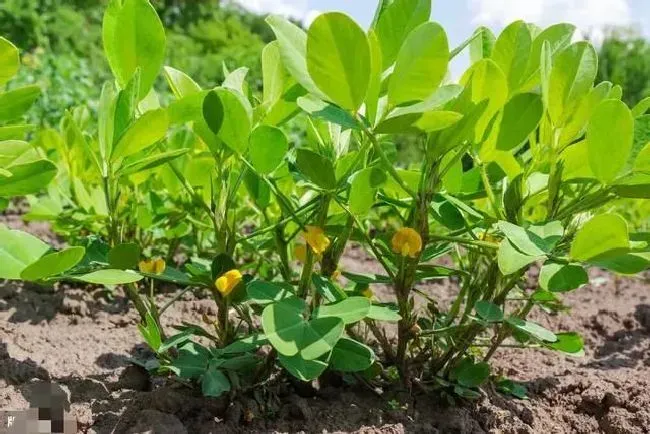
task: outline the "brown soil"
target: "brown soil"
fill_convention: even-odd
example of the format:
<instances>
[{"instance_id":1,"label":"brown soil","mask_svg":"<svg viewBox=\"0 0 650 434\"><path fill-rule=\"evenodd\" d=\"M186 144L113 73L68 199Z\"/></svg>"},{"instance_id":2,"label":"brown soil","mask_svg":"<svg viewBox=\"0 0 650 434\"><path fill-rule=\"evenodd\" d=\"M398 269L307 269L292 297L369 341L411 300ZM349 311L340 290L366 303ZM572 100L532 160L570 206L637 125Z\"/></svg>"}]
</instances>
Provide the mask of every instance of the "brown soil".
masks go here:
<instances>
[{"instance_id":1,"label":"brown soil","mask_svg":"<svg viewBox=\"0 0 650 434\"><path fill-rule=\"evenodd\" d=\"M13 283L0 284L0 410L14 410L37 406L43 383L49 381L67 399L69 413L77 419L79 432L114 433L131 432L180 433L239 432L352 432L375 433L428 432L455 433L650 433L650 286L647 279L621 279L597 270L592 273L592 284L566 296L565 303L573 308L571 314L551 317L534 315L535 320L556 331L580 331L586 342L586 357L576 359L541 350L499 350L493 360L496 370L528 387L529 400L507 398L487 387L481 399L452 406L427 398L409 399L400 395L380 396L362 388L328 384L316 389L295 384L282 384L271 394L263 389L228 406L225 400L203 398L193 389L162 379L150 379L141 369L129 363L129 357L144 357L148 354L135 326L138 316L119 290L112 301L105 300L103 291L78 288L44 288ZM199 322L202 314L216 315L212 302L189 293L165 313L164 324L168 326L182 321ZM351 249L342 263L347 270L377 271L377 266L358 249ZM458 289L451 283L423 285L422 289L446 303ZM17 216L3 216L0 221L54 240L45 225L23 225ZM376 288L379 298L390 298L386 288ZM174 294L159 294L160 302Z\"/></svg>"}]
</instances>

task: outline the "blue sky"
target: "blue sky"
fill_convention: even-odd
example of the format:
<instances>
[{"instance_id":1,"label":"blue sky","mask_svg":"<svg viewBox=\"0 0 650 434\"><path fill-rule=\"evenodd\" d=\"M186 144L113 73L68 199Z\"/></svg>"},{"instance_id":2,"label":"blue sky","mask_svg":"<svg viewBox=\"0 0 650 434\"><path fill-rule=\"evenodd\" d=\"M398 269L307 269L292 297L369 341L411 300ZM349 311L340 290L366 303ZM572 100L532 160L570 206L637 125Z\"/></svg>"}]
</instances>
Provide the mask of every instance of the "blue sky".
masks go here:
<instances>
[{"instance_id":1,"label":"blue sky","mask_svg":"<svg viewBox=\"0 0 650 434\"><path fill-rule=\"evenodd\" d=\"M631 26L650 39L650 0L433 0L432 20L441 23L447 31L451 47L456 46L468 37L477 26L485 25L491 28L497 33L508 23L518 19L524 19L544 26L559 22L572 22L583 32L588 32L597 40L602 37L603 29L612 26ZM362 27L367 28L373 18L376 0L234 0L255 12L289 15L308 23L321 12L330 11L342 11L353 17ZM452 67L452 76L459 76L468 60L460 58Z\"/></svg>"}]
</instances>

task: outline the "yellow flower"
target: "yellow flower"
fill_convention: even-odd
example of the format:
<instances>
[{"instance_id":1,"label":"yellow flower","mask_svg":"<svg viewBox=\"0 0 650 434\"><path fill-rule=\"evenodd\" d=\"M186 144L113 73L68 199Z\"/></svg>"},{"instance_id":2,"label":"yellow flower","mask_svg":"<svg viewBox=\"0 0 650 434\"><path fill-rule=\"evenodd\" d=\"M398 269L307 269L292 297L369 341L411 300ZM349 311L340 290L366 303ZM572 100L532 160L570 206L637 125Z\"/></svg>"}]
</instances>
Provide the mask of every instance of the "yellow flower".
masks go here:
<instances>
[{"instance_id":1,"label":"yellow flower","mask_svg":"<svg viewBox=\"0 0 650 434\"><path fill-rule=\"evenodd\" d=\"M150 274L161 274L165 271L166 265L165 261L160 257L141 261L138 264L140 272Z\"/></svg>"},{"instance_id":2,"label":"yellow flower","mask_svg":"<svg viewBox=\"0 0 650 434\"><path fill-rule=\"evenodd\" d=\"M368 287L362 291L361 294L365 297L369 299L372 299L374 295L372 290Z\"/></svg>"},{"instance_id":3,"label":"yellow flower","mask_svg":"<svg viewBox=\"0 0 650 434\"><path fill-rule=\"evenodd\" d=\"M332 273L331 278L333 280L338 280L341 276L341 271L338 269L337 269Z\"/></svg>"},{"instance_id":4,"label":"yellow flower","mask_svg":"<svg viewBox=\"0 0 650 434\"><path fill-rule=\"evenodd\" d=\"M215 281L215 285L218 291L225 297L229 295L232 291L242 280L242 276L238 269L233 269L228 271L221 276Z\"/></svg>"},{"instance_id":5,"label":"yellow flower","mask_svg":"<svg viewBox=\"0 0 650 434\"><path fill-rule=\"evenodd\" d=\"M306 245L302 244L297 244L294 249L294 255L297 260L303 263L306 261L306 255L307 251L306 249Z\"/></svg>"},{"instance_id":6,"label":"yellow flower","mask_svg":"<svg viewBox=\"0 0 650 434\"><path fill-rule=\"evenodd\" d=\"M422 249L422 240L419 234L412 228L405 227L399 229L394 235L391 242L393 251L403 256L407 256L412 258L416 258Z\"/></svg>"},{"instance_id":7,"label":"yellow flower","mask_svg":"<svg viewBox=\"0 0 650 434\"><path fill-rule=\"evenodd\" d=\"M302 234L305 240L315 254L320 255L327 250L330 244L330 240L325 236L322 228L314 226L306 226L307 231Z\"/></svg>"}]
</instances>

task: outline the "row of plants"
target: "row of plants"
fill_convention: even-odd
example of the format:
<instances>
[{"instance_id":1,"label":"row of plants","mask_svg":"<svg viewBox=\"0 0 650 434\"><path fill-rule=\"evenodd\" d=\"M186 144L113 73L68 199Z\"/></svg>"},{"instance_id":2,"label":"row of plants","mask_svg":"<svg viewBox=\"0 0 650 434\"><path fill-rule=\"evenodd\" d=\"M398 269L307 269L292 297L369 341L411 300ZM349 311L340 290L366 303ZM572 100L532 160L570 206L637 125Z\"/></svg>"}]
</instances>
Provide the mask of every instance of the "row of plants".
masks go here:
<instances>
[{"instance_id":1,"label":"row of plants","mask_svg":"<svg viewBox=\"0 0 650 434\"><path fill-rule=\"evenodd\" d=\"M28 144L23 126L6 123L24 113L39 95L29 87L0 93L0 198L27 197L30 207L25 220L47 220L67 244L58 250L29 234L0 225L0 277L50 285L61 281L123 287L141 317L140 332L157 357L144 365L151 371L198 383L206 396L241 393L267 383L279 369L306 382L328 371L339 372L349 381L376 384L399 382L407 388L472 398L491 376L501 391L522 397L521 387L491 371L490 360L500 346L542 348L577 357L583 352L583 339L575 332L549 330L527 318L531 312L565 313L561 295L589 283L588 267L601 267L620 274L638 274L650 266L649 234L629 232L627 221L610 209L621 198L647 199L650 192L649 99L631 109L620 100L622 89L607 82L594 84L598 56L589 42L572 42L574 26L560 23L544 29L519 20L497 36L481 27L459 47L450 47L443 27L432 21L429 0L381 1L368 32L343 13L323 13L305 31L282 17L266 19L277 39L263 48L263 94L251 92L245 67L228 71L221 86L204 90L185 72L165 65L165 27L148 0L111 0L103 17L103 47L114 78L102 87L95 120L83 105L68 111L57 129L44 129ZM218 314L200 324L182 323L167 331L160 323L165 311L189 289L213 298ZM340 269L339 262L350 244L360 245L384 270L376 275ZM396 168L394 139L408 135L423 157L416 165ZM3 38L0 43L0 86L16 74L19 64L17 48ZM448 62L465 50L473 62L456 85L448 79ZM450 305L425 286L433 280L457 282L459 291ZM156 302L157 285L174 284L180 290L162 306ZM153 86L161 73L175 99L162 104ZM395 297L380 301L372 292L376 285L388 285ZM527 283L530 268L540 269L533 288ZM286 126L294 121L306 127L300 133ZM451 258L454 265L439 265L442 257Z\"/></svg>"}]
</instances>

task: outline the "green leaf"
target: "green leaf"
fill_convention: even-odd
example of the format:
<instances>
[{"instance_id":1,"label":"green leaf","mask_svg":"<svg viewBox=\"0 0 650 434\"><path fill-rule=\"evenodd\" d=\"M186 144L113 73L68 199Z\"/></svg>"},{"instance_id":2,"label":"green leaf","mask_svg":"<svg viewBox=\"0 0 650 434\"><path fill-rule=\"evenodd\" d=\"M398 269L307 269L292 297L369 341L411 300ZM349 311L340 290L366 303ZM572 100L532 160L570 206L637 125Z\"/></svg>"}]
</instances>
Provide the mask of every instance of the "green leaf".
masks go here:
<instances>
[{"instance_id":1,"label":"green leaf","mask_svg":"<svg viewBox=\"0 0 650 434\"><path fill-rule=\"evenodd\" d=\"M613 256L609 256L605 258L590 261L595 265L620 274L628 275L632 275L640 273L650 268L650 253L645 252L641 253L630 253Z\"/></svg>"},{"instance_id":2,"label":"green leaf","mask_svg":"<svg viewBox=\"0 0 650 434\"><path fill-rule=\"evenodd\" d=\"M635 105L632 109L632 114L634 118L644 115L650 108L650 96L643 99Z\"/></svg>"},{"instance_id":3,"label":"green leaf","mask_svg":"<svg viewBox=\"0 0 650 434\"><path fill-rule=\"evenodd\" d=\"M311 24L307 34L306 51L307 66L311 78L321 91L327 95L330 100L346 110L357 111L365 99L370 78L370 55L368 42L365 33L353 20L343 13L335 12L330 12L318 16Z\"/></svg>"},{"instance_id":4,"label":"green leaf","mask_svg":"<svg viewBox=\"0 0 650 434\"><path fill-rule=\"evenodd\" d=\"M516 95L509 100L504 107L503 114L499 127L496 149L505 151L509 151L517 147L526 141L529 135L535 131L543 115L543 104L541 98L538 94L528 93L522 93Z\"/></svg>"},{"instance_id":5,"label":"green leaf","mask_svg":"<svg viewBox=\"0 0 650 434\"><path fill-rule=\"evenodd\" d=\"M555 333L552 332L535 323L528 321L515 317L510 317L505 320L511 325L511 326L520 331L530 336L542 341L551 342L556 342L558 339Z\"/></svg>"},{"instance_id":6,"label":"green leaf","mask_svg":"<svg viewBox=\"0 0 650 434\"><path fill-rule=\"evenodd\" d=\"M345 129L359 129L360 125L352 115L339 107L321 100L311 94L297 98L297 103L300 108L313 117L320 118L339 125Z\"/></svg>"},{"instance_id":7,"label":"green leaf","mask_svg":"<svg viewBox=\"0 0 650 434\"><path fill-rule=\"evenodd\" d=\"M595 216L582 226L577 232L571 245L570 253L570 257L578 261L588 262L597 258L601 260L604 255L616 255L622 253L626 253L629 248L628 228L627 223L621 216L614 214L601 214Z\"/></svg>"},{"instance_id":8,"label":"green leaf","mask_svg":"<svg viewBox=\"0 0 650 434\"><path fill-rule=\"evenodd\" d=\"M288 141L284 133L279 129L271 126L261 125L254 129L251 134L249 140L249 148L251 163L256 170L261 174L268 174L272 172L281 164L288 149Z\"/></svg>"},{"instance_id":9,"label":"green leaf","mask_svg":"<svg viewBox=\"0 0 650 434\"><path fill-rule=\"evenodd\" d=\"M613 181L626 164L632 148L634 137L634 120L630 111L624 103L618 100L605 100L597 106L589 122L586 135L590 166L593 172L601 182L606 183Z\"/></svg>"},{"instance_id":10,"label":"green leaf","mask_svg":"<svg viewBox=\"0 0 650 434\"><path fill-rule=\"evenodd\" d=\"M181 71L165 65L164 70L165 78L175 97L178 99L197 93L201 91L201 87L190 77L188 75Z\"/></svg>"},{"instance_id":11,"label":"green leaf","mask_svg":"<svg viewBox=\"0 0 650 434\"><path fill-rule=\"evenodd\" d=\"M0 37L0 86L2 86L18 73L20 62L19 51L12 43L3 37Z\"/></svg>"},{"instance_id":12,"label":"green leaf","mask_svg":"<svg viewBox=\"0 0 650 434\"><path fill-rule=\"evenodd\" d=\"M166 40L164 27L153 6L146 0L111 0L104 15L102 33L105 53L110 67L120 86L124 88L135 72L138 67L141 71L141 78L139 88L139 100L143 99L152 87L164 61Z\"/></svg>"},{"instance_id":13,"label":"green leaf","mask_svg":"<svg viewBox=\"0 0 650 434\"><path fill-rule=\"evenodd\" d=\"M107 257L109 265L113 268L123 270L133 269L137 266L141 255L141 250L138 244L134 243L123 243L115 246L109 251Z\"/></svg>"},{"instance_id":14,"label":"green leaf","mask_svg":"<svg viewBox=\"0 0 650 434\"><path fill-rule=\"evenodd\" d=\"M347 325L355 323L361 320L367 316L371 305L369 298L356 296L354 297L350 297L335 303L320 306L314 310L313 315L316 318L321 318L334 317L339 318Z\"/></svg>"},{"instance_id":15,"label":"green leaf","mask_svg":"<svg viewBox=\"0 0 650 434\"><path fill-rule=\"evenodd\" d=\"M272 29L276 36L278 43L283 65L300 85L306 89L311 93L323 99L325 97L313 81L308 71L307 62L307 35L301 28L290 22L286 19L278 16L267 16L266 21Z\"/></svg>"},{"instance_id":16,"label":"green leaf","mask_svg":"<svg viewBox=\"0 0 650 434\"><path fill-rule=\"evenodd\" d=\"M402 319L399 314L397 310L394 306L384 305L376 305L372 304L366 316L371 319L387 322L396 322Z\"/></svg>"},{"instance_id":17,"label":"green leaf","mask_svg":"<svg viewBox=\"0 0 650 434\"><path fill-rule=\"evenodd\" d=\"M486 321L491 322L499 322L503 320L504 316L502 309L498 306L491 302L484 300L480 300L476 302L474 307L478 316Z\"/></svg>"},{"instance_id":18,"label":"green leaf","mask_svg":"<svg viewBox=\"0 0 650 434\"><path fill-rule=\"evenodd\" d=\"M138 282L144 277L139 274L131 271L112 269L105 269L82 275L66 276L72 279L94 284L109 285L118 285Z\"/></svg>"},{"instance_id":19,"label":"green leaf","mask_svg":"<svg viewBox=\"0 0 650 434\"><path fill-rule=\"evenodd\" d=\"M351 281L356 283L363 284L382 283L386 284L390 284L392 281L390 277L385 275L371 274L364 274L354 273L343 271L342 275Z\"/></svg>"},{"instance_id":20,"label":"green leaf","mask_svg":"<svg viewBox=\"0 0 650 434\"><path fill-rule=\"evenodd\" d=\"M0 267L0 278L5 279L20 279L23 270L43 256L50 248L46 243L28 233L16 230L11 230L0 223L0 263L2 263L2 267Z\"/></svg>"},{"instance_id":21,"label":"green leaf","mask_svg":"<svg viewBox=\"0 0 650 434\"><path fill-rule=\"evenodd\" d=\"M209 92L204 99L203 108L203 115L205 120L211 131L231 149L236 152L242 154L246 151L252 126L252 110L249 103L245 100L243 96L237 92L226 88L218 88Z\"/></svg>"},{"instance_id":22,"label":"green leaf","mask_svg":"<svg viewBox=\"0 0 650 434\"><path fill-rule=\"evenodd\" d=\"M0 197L10 197L19 196L37 193L45 188L57 174L57 168L55 164L48 160L38 160L28 163L15 165L4 169L12 176L6 176L0 173Z\"/></svg>"},{"instance_id":23,"label":"green leaf","mask_svg":"<svg viewBox=\"0 0 650 434\"><path fill-rule=\"evenodd\" d=\"M182 378L191 379L199 378L205 373L208 366L208 361L209 353L205 348L198 344L192 342L188 342L178 351L178 357L174 359L169 367L175 374Z\"/></svg>"},{"instance_id":24,"label":"green leaf","mask_svg":"<svg viewBox=\"0 0 650 434\"><path fill-rule=\"evenodd\" d=\"M333 369L343 372L357 372L366 370L375 362L375 354L371 348L355 340L343 336L337 343L332 352L330 360L330 364Z\"/></svg>"},{"instance_id":25,"label":"green leaf","mask_svg":"<svg viewBox=\"0 0 650 434\"><path fill-rule=\"evenodd\" d=\"M578 333L572 332L564 332L556 334L557 340L556 342L546 344L546 346L557 351L563 352L568 355L581 357L580 356L584 355L583 349L584 345L582 337Z\"/></svg>"},{"instance_id":26,"label":"green leaf","mask_svg":"<svg viewBox=\"0 0 650 434\"><path fill-rule=\"evenodd\" d=\"M486 362L473 363L470 361L461 364L455 371L456 379L460 385L469 388L474 388L479 386L485 382L489 378L490 372L490 365Z\"/></svg>"},{"instance_id":27,"label":"green leaf","mask_svg":"<svg viewBox=\"0 0 650 434\"><path fill-rule=\"evenodd\" d=\"M169 124L168 112L163 109L158 109L147 112L135 121L125 132L121 137L113 149L111 158L113 161L139 152L153 145L164 138L166 135Z\"/></svg>"},{"instance_id":28,"label":"green leaf","mask_svg":"<svg viewBox=\"0 0 650 434\"><path fill-rule=\"evenodd\" d=\"M339 301L348 297L345 292L329 279L325 277L315 273L312 276L312 283L319 294L320 294L326 299L331 302Z\"/></svg>"},{"instance_id":29,"label":"green leaf","mask_svg":"<svg viewBox=\"0 0 650 434\"><path fill-rule=\"evenodd\" d=\"M300 353L301 357L311 361L331 351L343 332L345 326L342 320L336 317L317 318L308 322L303 319L301 314L289 303L284 301L268 305L264 310L262 316L262 325L266 336L275 349L281 354L287 356L293 356Z\"/></svg>"},{"instance_id":30,"label":"green leaf","mask_svg":"<svg viewBox=\"0 0 650 434\"><path fill-rule=\"evenodd\" d=\"M578 102L590 91L597 73L597 54L592 45L583 41L572 44L554 59L550 76L548 96L548 111L552 121L557 128L564 124Z\"/></svg>"},{"instance_id":31,"label":"green leaf","mask_svg":"<svg viewBox=\"0 0 650 434\"><path fill-rule=\"evenodd\" d=\"M532 38L528 24L521 20L514 22L506 27L499 36L494 45L491 56L492 60L499 66L506 76L511 95L518 89L521 83L524 78L524 74L527 69L532 45Z\"/></svg>"},{"instance_id":32,"label":"green leaf","mask_svg":"<svg viewBox=\"0 0 650 434\"><path fill-rule=\"evenodd\" d=\"M428 21L431 14L431 0L394 0L381 10L374 25L374 31L377 36L382 55L382 70L384 70L394 63L403 44L408 35L419 25Z\"/></svg>"},{"instance_id":33,"label":"green leaf","mask_svg":"<svg viewBox=\"0 0 650 434\"><path fill-rule=\"evenodd\" d=\"M0 93L0 121L7 121L19 118L30 108L41 93L41 89L37 84L23 87Z\"/></svg>"},{"instance_id":34,"label":"green leaf","mask_svg":"<svg viewBox=\"0 0 650 434\"><path fill-rule=\"evenodd\" d=\"M159 352L161 347L162 342L162 338L160 330L158 326L151 313L147 312L144 320L144 324L140 323L137 325L139 330L145 341L154 352Z\"/></svg>"},{"instance_id":35,"label":"green leaf","mask_svg":"<svg viewBox=\"0 0 650 434\"><path fill-rule=\"evenodd\" d=\"M576 289L585 284L589 283L589 279L587 274L583 267L578 264L563 264L551 262L546 262L541 269L539 277L539 284L542 289L554 292L566 292Z\"/></svg>"},{"instance_id":36,"label":"green leaf","mask_svg":"<svg viewBox=\"0 0 650 434\"><path fill-rule=\"evenodd\" d=\"M302 381L310 381L319 377L325 370L328 366L328 363L318 360L306 360L299 355L287 356L279 353L278 358L281 365L292 375Z\"/></svg>"},{"instance_id":37,"label":"green leaf","mask_svg":"<svg viewBox=\"0 0 650 434\"><path fill-rule=\"evenodd\" d=\"M227 392L231 389L230 381L228 379L216 366L210 366L202 377L201 382L203 396L218 397Z\"/></svg>"},{"instance_id":38,"label":"green leaf","mask_svg":"<svg viewBox=\"0 0 650 434\"><path fill-rule=\"evenodd\" d=\"M76 266L84 257L85 251L85 247L70 247L61 251L45 255L29 265L20 274L21 279L29 281L38 281L45 278L58 275Z\"/></svg>"},{"instance_id":39,"label":"green leaf","mask_svg":"<svg viewBox=\"0 0 650 434\"><path fill-rule=\"evenodd\" d=\"M359 216L366 216L375 202L376 191L386 182L387 176L385 172L377 167L368 167L357 172L351 176L351 187L349 197L349 207L351 212Z\"/></svg>"},{"instance_id":40,"label":"green leaf","mask_svg":"<svg viewBox=\"0 0 650 434\"><path fill-rule=\"evenodd\" d=\"M232 343L224 348L219 349L218 352L220 354L231 354L244 353L252 351L257 349L263 345L268 344L268 340L264 334L259 333L257 334L253 334Z\"/></svg>"},{"instance_id":41,"label":"green leaf","mask_svg":"<svg viewBox=\"0 0 650 434\"><path fill-rule=\"evenodd\" d=\"M315 152L304 148L300 148L296 150L296 158L295 163L298 169L304 176L315 184L325 189L330 190L336 188L336 180L334 168L331 161Z\"/></svg>"},{"instance_id":42,"label":"green leaf","mask_svg":"<svg viewBox=\"0 0 650 434\"><path fill-rule=\"evenodd\" d=\"M393 73L388 84L388 100L391 105L397 105L412 101L421 101L432 95L441 82L447 72L447 68L449 61L449 50L447 37L443 28L438 23L428 22L420 25L409 34L399 52Z\"/></svg>"},{"instance_id":43,"label":"green leaf","mask_svg":"<svg viewBox=\"0 0 650 434\"><path fill-rule=\"evenodd\" d=\"M375 125L377 120L379 105L379 100L381 95L382 75L383 70L382 61L382 54L379 40L376 33L372 30L368 31L368 40L370 52L370 75L365 104L366 110L366 116L371 126Z\"/></svg>"}]
</instances>

